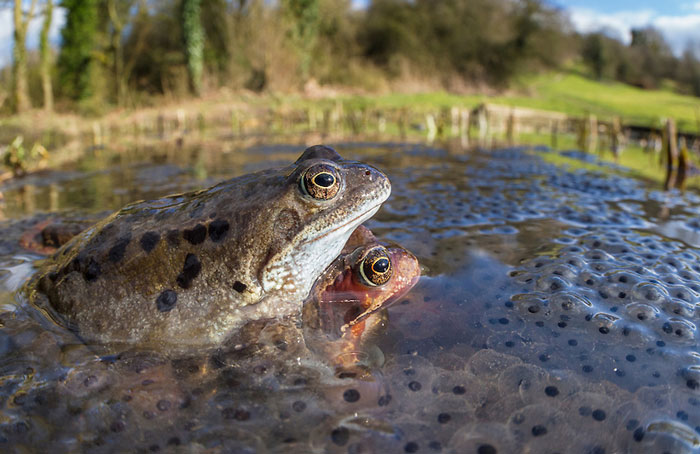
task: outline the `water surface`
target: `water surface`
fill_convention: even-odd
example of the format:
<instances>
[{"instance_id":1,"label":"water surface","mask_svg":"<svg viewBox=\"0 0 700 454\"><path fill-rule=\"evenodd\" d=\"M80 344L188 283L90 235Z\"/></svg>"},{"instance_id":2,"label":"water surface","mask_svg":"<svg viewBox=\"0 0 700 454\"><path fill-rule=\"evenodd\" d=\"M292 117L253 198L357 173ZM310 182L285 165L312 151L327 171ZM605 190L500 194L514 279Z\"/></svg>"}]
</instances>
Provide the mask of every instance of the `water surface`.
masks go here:
<instances>
[{"instance_id":1,"label":"water surface","mask_svg":"<svg viewBox=\"0 0 700 454\"><path fill-rule=\"evenodd\" d=\"M566 153L570 166L554 165L562 156L548 149L457 150L413 144L335 144L343 157L362 160L381 168L392 179L392 196L368 226L381 238L396 241L415 253L424 267L424 276L412 292L389 310L389 326L375 341L385 362L363 374L340 376L306 349L303 337L270 326L253 350L226 349L178 358L135 352L102 358L32 310L14 291L33 271L34 255L18 249L19 236L37 222L60 213L64 216L116 209L128 202L206 186L229 177L296 160L304 145L244 146L218 143L111 155L97 152L70 168L4 183L0 248L0 449L7 451L40 450L50 444L54 452L285 452L532 453L695 452L700 450L700 355L697 325L700 319L700 198L694 193L666 193L630 176L622 169L577 153Z\"/></svg>"}]
</instances>

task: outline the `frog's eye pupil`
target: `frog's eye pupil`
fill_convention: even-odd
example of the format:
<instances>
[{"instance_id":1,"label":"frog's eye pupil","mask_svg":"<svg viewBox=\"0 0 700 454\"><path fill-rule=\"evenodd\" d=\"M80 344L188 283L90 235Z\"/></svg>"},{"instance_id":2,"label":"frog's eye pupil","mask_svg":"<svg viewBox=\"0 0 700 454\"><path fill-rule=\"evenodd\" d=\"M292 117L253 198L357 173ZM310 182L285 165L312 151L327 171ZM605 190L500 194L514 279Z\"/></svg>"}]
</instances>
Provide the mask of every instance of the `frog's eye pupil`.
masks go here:
<instances>
[{"instance_id":1,"label":"frog's eye pupil","mask_svg":"<svg viewBox=\"0 0 700 454\"><path fill-rule=\"evenodd\" d=\"M372 268L375 273L382 274L386 272L389 269L390 265L389 260L386 258L380 258L373 263Z\"/></svg>"},{"instance_id":2,"label":"frog's eye pupil","mask_svg":"<svg viewBox=\"0 0 700 454\"><path fill-rule=\"evenodd\" d=\"M335 182L335 178L331 173L323 172L316 175L313 180L314 183L319 186L325 188L331 187Z\"/></svg>"}]
</instances>

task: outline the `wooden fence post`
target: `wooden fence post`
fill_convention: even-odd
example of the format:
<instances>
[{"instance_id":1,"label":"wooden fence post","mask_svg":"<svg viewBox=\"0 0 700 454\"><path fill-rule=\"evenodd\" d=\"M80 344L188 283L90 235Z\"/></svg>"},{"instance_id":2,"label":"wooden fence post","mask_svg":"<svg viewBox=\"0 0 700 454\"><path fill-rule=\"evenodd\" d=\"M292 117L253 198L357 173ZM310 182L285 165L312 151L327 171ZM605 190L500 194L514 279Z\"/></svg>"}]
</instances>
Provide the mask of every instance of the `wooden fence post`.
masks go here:
<instances>
[{"instance_id":1,"label":"wooden fence post","mask_svg":"<svg viewBox=\"0 0 700 454\"><path fill-rule=\"evenodd\" d=\"M678 153L675 121L671 118L668 118L664 130L663 146L666 153L666 177L663 189L668 190L675 187L676 177L676 163L678 159Z\"/></svg>"}]
</instances>

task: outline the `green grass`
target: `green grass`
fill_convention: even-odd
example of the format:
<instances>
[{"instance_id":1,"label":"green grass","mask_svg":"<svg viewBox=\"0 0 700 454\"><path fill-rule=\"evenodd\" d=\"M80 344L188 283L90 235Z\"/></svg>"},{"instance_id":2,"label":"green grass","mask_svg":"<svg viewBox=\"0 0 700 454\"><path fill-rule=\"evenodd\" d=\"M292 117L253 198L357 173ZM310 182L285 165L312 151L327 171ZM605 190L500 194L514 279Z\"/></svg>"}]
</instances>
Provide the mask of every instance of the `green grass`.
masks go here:
<instances>
[{"instance_id":1,"label":"green grass","mask_svg":"<svg viewBox=\"0 0 700 454\"><path fill-rule=\"evenodd\" d=\"M495 96L479 95L460 95L441 92L410 94L395 93L369 96L351 95L339 97L345 107L353 109L367 107L392 109L407 108L417 112L429 111L454 106L471 107L483 102L555 111L578 117L593 114L602 120L609 120L616 116L621 116L623 123L650 126L660 126L664 118L675 118L680 131L700 133L700 98L679 94L666 90L646 90L611 81L598 81L588 78L573 69L569 71L520 76L508 94ZM282 104L300 107L306 107L320 103L296 96L282 96L276 100ZM326 100L320 102L334 104L337 100Z\"/></svg>"}]
</instances>

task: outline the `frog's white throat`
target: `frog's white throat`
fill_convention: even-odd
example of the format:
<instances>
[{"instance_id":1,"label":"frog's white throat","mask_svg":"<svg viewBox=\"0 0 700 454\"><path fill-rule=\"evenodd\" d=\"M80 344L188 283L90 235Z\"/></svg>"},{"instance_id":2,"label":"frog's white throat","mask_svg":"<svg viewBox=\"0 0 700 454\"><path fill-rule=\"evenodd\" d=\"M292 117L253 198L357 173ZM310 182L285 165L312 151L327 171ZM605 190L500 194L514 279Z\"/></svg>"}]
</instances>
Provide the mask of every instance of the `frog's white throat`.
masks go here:
<instances>
[{"instance_id":1,"label":"frog's white throat","mask_svg":"<svg viewBox=\"0 0 700 454\"><path fill-rule=\"evenodd\" d=\"M350 222L310 242L306 242L298 246L295 251L274 266L267 269L262 282L263 292L268 293L278 293L279 303L290 303L299 302L299 308L301 302L307 297L314 283L318 277L340 253L353 231L361 224L371 217L379 210L380 206L378 205Z\"/></svg>"}]
</instances>

